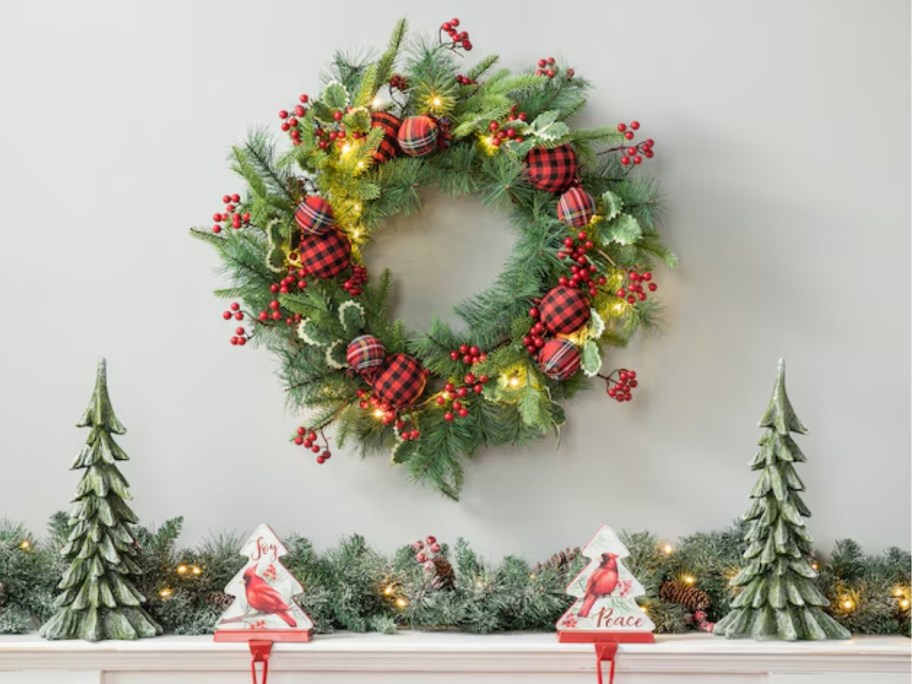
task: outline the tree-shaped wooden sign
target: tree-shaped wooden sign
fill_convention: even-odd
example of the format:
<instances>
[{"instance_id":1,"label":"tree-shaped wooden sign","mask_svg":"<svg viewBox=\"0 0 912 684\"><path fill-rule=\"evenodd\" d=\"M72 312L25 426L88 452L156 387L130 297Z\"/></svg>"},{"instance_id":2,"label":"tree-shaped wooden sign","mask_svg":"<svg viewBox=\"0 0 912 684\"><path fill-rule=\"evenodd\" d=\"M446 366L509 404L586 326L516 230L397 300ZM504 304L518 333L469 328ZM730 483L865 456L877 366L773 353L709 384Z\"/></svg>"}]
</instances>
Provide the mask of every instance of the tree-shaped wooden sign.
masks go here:
<instances>
[{"instance_id":1,"label":"tree-shaped wooden sign","mask_svg":"<svg viewBox=\"0 0 912 684\"><path fill-rule=\"evenodd\" d=\"M577 599L556 623L559 642L595 643L598 681L602 683L602 661L609 660L611 665L609 681L613 680L618 642L654 642L653 632L655 625L634 600L645 592L642 586L621 561L629 552L611 528L604 525L582 551L583 555L591 561L568 585L566 592Z\"/></svg>"},{"instance_id":2,"label":"tree-shaped wooden sign","mask_svg":"<svg viewBox=\"0 0 912 684\"><path fill-rule=\"evenodd\" d=\"M216 641L308 641L313 633L313 621L293 600L293 596L303 592L303 587L278 560L288 552L281 541L268 525L262 523L250 537L241 550L241 554L247 558L247 562L226 587L224 592L236 598L218 621L214 637Z\"/></svg>"}]
</instances>

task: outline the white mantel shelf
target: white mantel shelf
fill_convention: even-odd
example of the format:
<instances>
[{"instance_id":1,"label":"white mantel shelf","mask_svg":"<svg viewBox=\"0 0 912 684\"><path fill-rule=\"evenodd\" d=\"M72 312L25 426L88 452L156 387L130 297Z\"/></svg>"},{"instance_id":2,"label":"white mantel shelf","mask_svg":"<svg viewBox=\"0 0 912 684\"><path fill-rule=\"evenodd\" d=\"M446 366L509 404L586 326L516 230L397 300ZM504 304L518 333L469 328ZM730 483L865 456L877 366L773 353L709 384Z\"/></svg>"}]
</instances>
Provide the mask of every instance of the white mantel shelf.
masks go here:
<instances>
[{"instance_id":1,"label":"white mantel shelf","mask_svg":"<svg viewBox=\"0 0 912 684\"><path fill-rule=\"evenodd\" d=\"M270 662L269 682L427 682L433 672L434 682L594 682L595 660L591 644L559 644L554 635L521 633L486 635L404 632L391 635L342 633L317 637L307 644L275 644ZM622 644L618 651L616 684L643 682L716 682L833 683L906 684L910 683L910 639L902 637L861 637L846 641L788 643L775 641L728 640L704 634L658 636L655 644ZM214 643L210 637L168 636L132 642L45 641L33 635L0 637L0 684L27 682L92 682L107 684L166 682L249 683L249 651L246 644Z\"/></svg>"}]
</instances>

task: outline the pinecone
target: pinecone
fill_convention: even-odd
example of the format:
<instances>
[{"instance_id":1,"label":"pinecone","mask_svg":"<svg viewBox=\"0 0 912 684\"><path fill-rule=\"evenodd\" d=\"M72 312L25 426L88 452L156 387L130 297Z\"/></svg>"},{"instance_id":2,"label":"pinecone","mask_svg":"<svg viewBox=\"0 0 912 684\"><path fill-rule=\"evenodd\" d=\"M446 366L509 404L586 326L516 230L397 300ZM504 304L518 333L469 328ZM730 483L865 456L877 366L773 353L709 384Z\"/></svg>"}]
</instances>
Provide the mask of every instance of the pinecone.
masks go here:
<instances>
[{"instance_id":1,"label":"pinecone","mask_svg":"<svg viewBox=\"0 0 912 684\"><path fill-rule=\"evenodd\" d=\"M206 600L208 604L220 608L218 609L226 610L234 601L234 597L222 591L212 591L207 596Z\"/></svg>"},{"instance_id":2,"label":"pinecone","mask_svg":"<svg viewBox=\"0 0 912 684\"><path fill-rule=\"evenodd\" d=\"M455 575L453 567L449 560L443 556L439 555L430 558L435 567L435 577L433 582L435 587L439 589L450 590L454 589Z\"/></svg>"},{"instance_id":3,"label":"pinecone","mask_svg":"<svg viewBox=\"0 0 912 684\"><path fill-rule=\"evenodd\" d=\"M704 611L710 607L710 599L707 593L701 589L678 580L670 580L663 583L660 588L658 595L661 600L672 603L679 604L691 612L700 611Z\"/></svg>"},{"instance_id":4,"label":"pinecone","mask_svg":"<svg viewBox=\"0 0 912 684\"><path fill-rule=\"evenodd\" d=\"M559 574L565 574L574 561L578 558L581 552L580 547L570 548L569 547L564 550L558 552L554 554L547 560L534 566L533 573L538 574L544 570L552 570Z\"/></svg>"}]
</instances>

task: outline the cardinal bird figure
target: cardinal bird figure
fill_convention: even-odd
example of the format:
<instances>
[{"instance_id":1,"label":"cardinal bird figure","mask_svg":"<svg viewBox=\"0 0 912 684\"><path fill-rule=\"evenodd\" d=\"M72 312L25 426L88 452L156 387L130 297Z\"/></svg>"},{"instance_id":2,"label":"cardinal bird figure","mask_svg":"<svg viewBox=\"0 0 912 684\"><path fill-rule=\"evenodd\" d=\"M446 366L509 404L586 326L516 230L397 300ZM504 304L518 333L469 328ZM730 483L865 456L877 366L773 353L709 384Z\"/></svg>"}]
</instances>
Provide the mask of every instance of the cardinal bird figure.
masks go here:
<instances>
[{"instance_id":1,"label":"cardinal bird figure","mask_svg":"<svg viewBox=\"0 0 912 684\"><path fill-rule=\"evenodd\" d=\"M587 584L583 604L578 613L578 617L588 617L595 602L600 598L610 595L618 585L618 574L617 555L613 553L602 553L600 566L592 573Z\"/></svg>"},{"instance_id":2,"label":"cardinal bird figure","mask_svg":"<svg viewBox=\"0 0 912 684\"><path fill-rule=\"evenodd\" d=\"M245 571L243 577L246 590L246 599L249 606L259 612L269 614L275 614L291 627L296 627L297 623L290 614L288 605L276 590L263 579L256 575L256 569L253 565Z\"/></svg>"}]
</instances>

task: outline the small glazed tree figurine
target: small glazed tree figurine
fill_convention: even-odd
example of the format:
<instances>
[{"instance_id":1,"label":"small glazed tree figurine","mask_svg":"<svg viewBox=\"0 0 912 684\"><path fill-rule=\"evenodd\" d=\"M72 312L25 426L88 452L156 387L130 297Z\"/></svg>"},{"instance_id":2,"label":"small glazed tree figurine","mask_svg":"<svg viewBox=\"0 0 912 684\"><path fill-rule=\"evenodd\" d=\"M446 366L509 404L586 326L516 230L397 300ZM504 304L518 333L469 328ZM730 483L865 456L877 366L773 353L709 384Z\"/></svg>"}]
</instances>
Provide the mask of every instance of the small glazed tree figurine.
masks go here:
<instances>
[{"instance_id":1,"label":"small glazed tree figurine","mask_svg":"<svg viewBox=\"0 0 912 684\"><path fill-rule=\"evenodd\" d=\"M95 388L89 405L77 426L91 428L88 439L72 465L72 469L86 469L77 490L69 520L69 537L60 552L69 564L58 587L62 592L55 601L57 613L41 627L40 634L48 639L122 640L156 636L163 630L141 606L145 599L131 583L129 576L140 571L134 560L136 541L130 526L138 520L124 500L130 499L129 485L116 466L116 461L128 461L128 456L114 441L112 435L121 435L127 432L114 413L107 391L105 360L100 359Z\"/></svg>"},{"instance_id":2,"label":"small glazed tree figurine","mask_svg":"<svg viewBox=\"0 0 912 684\"><path fill-rule=\"evenodd\" d=\"M792 464L807 460L789 433L808 432L795 413L786 394L784 361L780 359L771 401L758 425L766 429L759 442L760 449L751 464L751 469L760 471L760 476L751 494L753 504L743 517L749 523L745 537L744 566L729 584L742 590L732 602L732 610L715 625L715 633L731 638L800 640L846 639L851 635L820 608L828 603L814 582L817 574L809 562L813 541L802 519L811 515L798 493L805 489Z\"/></svg>"}]
</instances>

